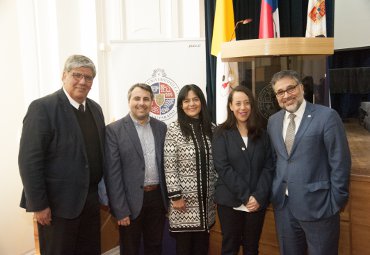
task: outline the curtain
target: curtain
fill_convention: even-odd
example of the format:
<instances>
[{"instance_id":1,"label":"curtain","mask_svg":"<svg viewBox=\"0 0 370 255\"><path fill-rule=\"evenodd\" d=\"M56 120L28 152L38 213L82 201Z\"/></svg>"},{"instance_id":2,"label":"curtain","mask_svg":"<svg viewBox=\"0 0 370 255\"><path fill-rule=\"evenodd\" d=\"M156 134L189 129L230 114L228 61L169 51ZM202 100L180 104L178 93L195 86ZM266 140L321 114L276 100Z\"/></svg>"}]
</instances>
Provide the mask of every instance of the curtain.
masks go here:
<instances>
[{"instance_id":1,"label":"curtain","mask_svg":"<svg viewBox=\"0 0 370 255\"><path fill-rule=\"evenodd\" d=\"M216 87L216 68L217 58L211 55L211 50L213 29L214 19L215 12L216 0L205 0L205 22L206 44L206 82L207 102L207 106L212 120L215 124L216 116L216 93L215 95Z\"/></svg>"}]
</instances>

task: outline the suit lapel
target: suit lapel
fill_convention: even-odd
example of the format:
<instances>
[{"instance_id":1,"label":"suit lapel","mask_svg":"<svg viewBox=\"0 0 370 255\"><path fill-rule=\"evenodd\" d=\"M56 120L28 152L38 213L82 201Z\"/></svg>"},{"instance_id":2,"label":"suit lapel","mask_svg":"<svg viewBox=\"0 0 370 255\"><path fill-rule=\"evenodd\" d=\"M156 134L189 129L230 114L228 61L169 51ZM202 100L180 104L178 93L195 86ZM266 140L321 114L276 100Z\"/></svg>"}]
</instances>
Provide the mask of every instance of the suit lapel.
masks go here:
<instances>
[{"instance_id":1,"label":"suit lapel","mask_svg":"<svg viewBox=\"0 0 370 255\"><path fill-rule=\"evenodd\" d=\"M133 146L143 160L144 160L143 150L142 149L141 144L136 128L135 128L133 120L132 120L130 115L129 114L124 117L123 122L124 128L126 129L128 136L128 137L131 141Z\"/></svg>"},{"instance_id":2,"label":"suit lapel","mask_svg":"<svg viewBox=\"0 0 370 255\"><path fill-rule=\"evenodd\" d=\"M161 156L160 152L161 144L160 145L161 137L160 131L159 129L156 122L151 117L150 123L152 131L154 137L155 145L155 151L157 163L158 163L160 167L161 164Z\"/></svg>"},{"instance_id":3,"label":"suit lapel","mask_svg":"<svg viewBox=\"0 0 370 255\"><path fill-rule=\"evenodd\" d=\"M304 113L298 130L294 139L294 141L293 146L291 152L291 156L294 152L296 147L297 147L305 133L313 118L313 114L314 110L311 104L307 102L306 108Z\"/></svg>"},{"instance_id":4,"label":"suit lapel","mask_svg":"<svg viewBox=\"0 0 370 255\"><path fill-rule=\"evenodd\" d=\"M274 136L271 137L277 137L277 145L276 143L277 149L275 150L280 151L285 151L285 154L288 155L287 152L284 140L283 133L283 124L284 120L285 110L280 110L282 111L278 112L278 115L276 119L276 126L273 127Z\"/></svg>"}]
</instances>

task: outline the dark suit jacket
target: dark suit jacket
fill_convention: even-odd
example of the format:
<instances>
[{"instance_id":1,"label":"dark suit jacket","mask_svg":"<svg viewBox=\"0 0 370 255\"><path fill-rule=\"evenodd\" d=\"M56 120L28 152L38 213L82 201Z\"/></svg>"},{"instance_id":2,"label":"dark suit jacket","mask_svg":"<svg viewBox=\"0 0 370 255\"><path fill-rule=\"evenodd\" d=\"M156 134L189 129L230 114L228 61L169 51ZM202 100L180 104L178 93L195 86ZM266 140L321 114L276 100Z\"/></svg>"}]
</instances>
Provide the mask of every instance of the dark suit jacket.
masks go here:
<instances>
[{"instance_id":1,"label":"dark suit jacket","mask_svg":"<svg viewBox=\"0 0 370 255\"><path fill-rule=\"evenodd\" d=\"M135 219L139 214L142 208L144 191L143 189L145 173L145 164L143 152L138 134L130 115L128 114L123 118L106 126L106 149L105 180L109 199L110 207L114 216L119 220L130 215L130 219ZM150 118L150 123L155 142L156 161L158 169L163 201L166 209L167 207L167 192L164 178L163 157L163 151L165 136L167 129L166 124L154 118Z\"/></svg>"},{"instance_id":2,"label":"dark suit jacket","mask_svg":"<svg viewBox=\"0 0 370 255\"><path fill-rule=\"evenodd\" d=\"M21 201L21 207L26 208L27 211L35 212L50 207L53 215L69 219L77 217L81 212L85 203L89 188L89 166L82 133L73 109L67 97L62 89L52 94L34 101L30 105L23 122L23 127L18 162L19 160L19 168L24 188ZM94 101L87 99L86 102L91 111L98 130L102 153L104 152L103 146L104 132L105 127L103 114L100 106Z\"/></svg>"},{"instance_id":3,"label":"dark suit jacket","mask_svg":"<svg viewBox=\"0 0 370 255\"><path fill-rule=\"evenodd\" d=\"M231 129L225 130L220 134L217 130L213 140L213 153L214 163L218 176L218 180L216 184L216 188L215 197L216 203L226 206L232 207L236 207L246 203L250 196L254 196L262 208L266 207L269 202L269 197L272 179L274 170L273 165L272 154L269 139L266 131L255 142L248 138L248 146L246 147L238 129Z\"/></svg>"},{"instance_id":4,"label":"dark suit jacket","mask_svg":"<svg viewBox=\"0 0 370 255\"><path fill-rule=\"evenodd\" d=\"M285 195L286 187L288 187L289 197L289 201L288 205L293 216L299 220L308 221L312 221L329 217L337 213L345 204L348 198L348 193L349 177L351 165L351 158L345 131L341 120L338 114L333 110L327 107L312 104L307 102L306 108L294 141L290 156L287 153L282 134L283 122L285 112L283 109L270 117L268 124L268 130L275 153L276 157L276 173L273 181L272 194L272 203L275 209L279 209L283 207L286 196Z\"/></svg>"}]
</instances>

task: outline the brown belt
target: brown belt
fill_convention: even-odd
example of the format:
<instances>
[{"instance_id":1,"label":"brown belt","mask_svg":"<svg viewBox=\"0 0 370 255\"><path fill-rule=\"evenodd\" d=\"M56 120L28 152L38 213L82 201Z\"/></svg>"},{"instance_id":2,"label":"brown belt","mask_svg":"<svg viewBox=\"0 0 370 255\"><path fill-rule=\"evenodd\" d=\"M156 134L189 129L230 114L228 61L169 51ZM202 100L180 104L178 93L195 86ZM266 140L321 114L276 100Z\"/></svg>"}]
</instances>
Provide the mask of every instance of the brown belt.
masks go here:
<instances>
[{"instance_id":1,"label":"brown belt","mask_svg":"<svg viewBox=\"0 0 370 255\"><path fill-rule=\"evenodd\" d=\"M150 185L144 186L144 189L143 187L144 192L147 192L156 190L160 188L160 185L158 184L154 184L156 185Z\"/></svg>"}]
</instances>

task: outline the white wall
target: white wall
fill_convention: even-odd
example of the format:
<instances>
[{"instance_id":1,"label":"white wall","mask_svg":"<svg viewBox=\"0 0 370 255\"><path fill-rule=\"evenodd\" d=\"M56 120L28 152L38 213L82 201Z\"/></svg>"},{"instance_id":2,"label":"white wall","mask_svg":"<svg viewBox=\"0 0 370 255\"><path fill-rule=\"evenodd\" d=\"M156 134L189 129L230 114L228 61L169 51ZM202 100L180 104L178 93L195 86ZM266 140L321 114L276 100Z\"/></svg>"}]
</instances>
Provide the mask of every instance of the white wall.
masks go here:
<instances>
[{"instance_id":1,"label":"white wall","mask_svg":"<svg viewBox=\"0 0 370 255\"><path fill-rule=\"evenodd\" d=\"M341 49L363 47L370 47L370 0L356 0L352 1L338 0L335 3L334 30L334 41L335 49Z\"/></svg>"},{"instance_id":2,"label":"white wall","mask_svg":"<svg viewBox=\"0 0 370 255\"><path fill-rule=\"evenodd\" d=\"M26 214L19 206L20 197L22 188L21 182L19 176L17 162L19 133L24 112L24 103L22 79L20 72L21 66L19 45L19 29L17 23L17 16L16 1L12 0L2 0L0 3L0 30L2 39L0 41L0 54L1 58L0 65L0 84L1 88L0 99L1 104L0 111L1 116L0 121L1 130L0 135L1 146L0 161L0 202L1 206L0 213L0 254L8 255L13 254L22 254L34 248L32 218L31 214Z\"/></svg>"},{"instance_id":3,"label":"white wall","mask_svg":"<svg viewBox=\"0 0 370 255\"><path fill-rule=\"evenodd\" d=\"M1 143L0 164L0 201L1 205L0 216L0 255L32 254L34 250L34 242L32 214L19 207L22 185L19 175L17 160L22 121L29 103L36 98L43 96L61 87L61 73L64 61L68 55L79 53L89 56L97 63L96 19L94 2L87 0L0 0L0 31L1 35L0 46L0 67L1 73L0 78L1 126L0 139ZM99 82L95 82L90 96L98 100Z\"/></svg>"}]
</instances>

